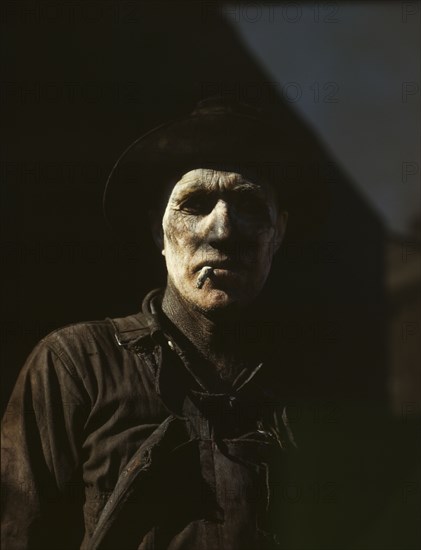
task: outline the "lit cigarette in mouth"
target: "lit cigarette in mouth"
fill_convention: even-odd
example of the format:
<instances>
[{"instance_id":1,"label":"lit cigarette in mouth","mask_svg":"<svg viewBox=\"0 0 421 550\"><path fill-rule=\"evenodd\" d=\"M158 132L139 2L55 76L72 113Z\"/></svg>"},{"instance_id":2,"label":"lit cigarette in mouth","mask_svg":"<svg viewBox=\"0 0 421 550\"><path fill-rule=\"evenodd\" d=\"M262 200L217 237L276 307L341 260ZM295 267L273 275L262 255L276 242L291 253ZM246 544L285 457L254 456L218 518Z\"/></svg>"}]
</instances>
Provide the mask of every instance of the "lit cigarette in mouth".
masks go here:
<instances>
[{"instance_id":1,"label":"lit cigarette in mouth","mask_svg":"<svg viewBox=\"0 0 421 550\"><path fill-rule=\"evenodd\" d=\"M200 289L202 288L206 280L211 274L213 270L213 268L209 266L204 266L200 271L199 275L196 282L196 286L199 290Z\"/></svg>"}]
</instances>

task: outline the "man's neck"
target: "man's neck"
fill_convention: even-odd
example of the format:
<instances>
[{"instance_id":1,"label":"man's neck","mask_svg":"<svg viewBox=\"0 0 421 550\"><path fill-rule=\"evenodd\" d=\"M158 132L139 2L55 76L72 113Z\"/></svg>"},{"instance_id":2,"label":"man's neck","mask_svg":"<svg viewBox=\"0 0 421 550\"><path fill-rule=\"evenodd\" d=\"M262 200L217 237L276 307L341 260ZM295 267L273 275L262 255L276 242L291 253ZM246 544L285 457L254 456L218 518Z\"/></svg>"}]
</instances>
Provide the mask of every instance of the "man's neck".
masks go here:
<instances>
[{"instance_id":1,"label":"man's neck","mask_svg":"<svg viewBox=\"0 0 421 550\"><path fill-rule=\"evenodd\" d=\"M245 318L249 317L244 310L241 316L236 312L222 313L212 317L196 309L183 299L169 280L165 291L162 303L162 310L168 318L177 328L193 345L208 364L212 366L218 377L228 382L232 382L241 370L246 366L245 362L251 360L249 350L245 349L246 337L241 333Z\"/></svg>"}]
</instances>

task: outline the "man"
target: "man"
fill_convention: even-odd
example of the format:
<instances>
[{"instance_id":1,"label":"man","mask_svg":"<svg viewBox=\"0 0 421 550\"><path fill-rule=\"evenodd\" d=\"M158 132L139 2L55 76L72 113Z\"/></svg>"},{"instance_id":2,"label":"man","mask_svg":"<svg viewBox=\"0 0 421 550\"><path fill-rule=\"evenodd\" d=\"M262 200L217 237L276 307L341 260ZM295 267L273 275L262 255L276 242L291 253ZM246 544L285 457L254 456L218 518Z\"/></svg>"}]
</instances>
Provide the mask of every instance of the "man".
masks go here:
<instances>
[{"instance_id":1,"label":"man","mask_svg":"<svg viewBox=\"0 0 421 550\"><path fill-rule=\"evenodd\" d=\"M141 313L127 317L72 325L51 333L38 344L21 372L7 410L3 430L3 448L5 512L3 527L4 550L27 548L142 549L224 549L241 550L279 547L284 529L282 507L276 489L283 485L286 473L285 457L296 448L282 393L287 378L271 334L262 333L258 339L248 338L247 328L263 319L261 296L274 257L286 233L289 213L296 229L309 228L315 219L295 217L294 189L275 167L300 156L297 144L250 107L217 100L203 101L190 116L166 124L141 137L120 157L108 181L104 197L105 215L123 234L145 239L146 219L165 262L168 276L165 289L152 291L144 299Z\"/></svg>"}]
</instances>

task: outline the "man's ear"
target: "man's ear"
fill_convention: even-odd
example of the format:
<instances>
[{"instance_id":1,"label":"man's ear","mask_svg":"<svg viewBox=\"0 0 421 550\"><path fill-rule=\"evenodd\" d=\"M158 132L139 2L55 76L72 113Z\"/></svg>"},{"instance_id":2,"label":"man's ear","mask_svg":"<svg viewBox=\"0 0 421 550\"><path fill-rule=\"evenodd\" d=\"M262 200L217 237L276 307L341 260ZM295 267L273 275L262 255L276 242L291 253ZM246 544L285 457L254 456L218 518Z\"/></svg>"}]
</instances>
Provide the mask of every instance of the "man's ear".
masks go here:
<instances>
[{"instance_id":1,"label":"man's ear","mask_svg":"<svg viewBox=\"0 0 421 550\"><path fill-rule=\"evenodd\" d=\"M162 218L157 210L152 210L152 209L148 211L149 223L152 234L153 239L155 243L162 255L165 255L164 248L164 238L162 224Z\"/></svg>"},{"instance_id":2,"label":"man's ear","mask_svg":"<svg viewBox=\"0 0 421 550\"><path fill-rule=\"evenodd\" d=\"M288 211L283 210L279 210L278 213L276 223L276 229L274 241L274 253L276 253L280 247L281 244L284 238L287 226L288 218L289 214Z\"/></svg>"}]
</instances>

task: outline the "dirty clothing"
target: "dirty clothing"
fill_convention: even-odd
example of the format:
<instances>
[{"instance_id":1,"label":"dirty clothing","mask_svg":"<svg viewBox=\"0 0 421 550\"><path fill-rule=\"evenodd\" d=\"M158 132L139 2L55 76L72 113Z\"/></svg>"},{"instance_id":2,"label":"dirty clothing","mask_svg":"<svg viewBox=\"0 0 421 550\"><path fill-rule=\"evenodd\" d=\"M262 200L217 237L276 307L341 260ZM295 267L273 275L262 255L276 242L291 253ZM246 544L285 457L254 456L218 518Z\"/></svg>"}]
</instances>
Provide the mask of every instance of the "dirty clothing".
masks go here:
<instances>
[{"instance_id":1,"label":"dirty clothing","mask_svg":"<svg viewBox=\"0 0 421 550\"><path fill-rule=\"evenodd\" d=\"M229 393L215 394L209 390L192 367L192 358L162 326L160 304L163 291L153 291L146 296L140 313L124 318L74 324L53 332L37 345L20 374L5 415L3 427L3 546L4 550L76 548L91 549L171 549L236 550L280 548L282 543L282 511L277 489L284 483L284 458L294 451L294 440L288 422L284 405L271 384L270 367L265 361L243 370L237 377Z\"/></svg>"}]
</instances>

